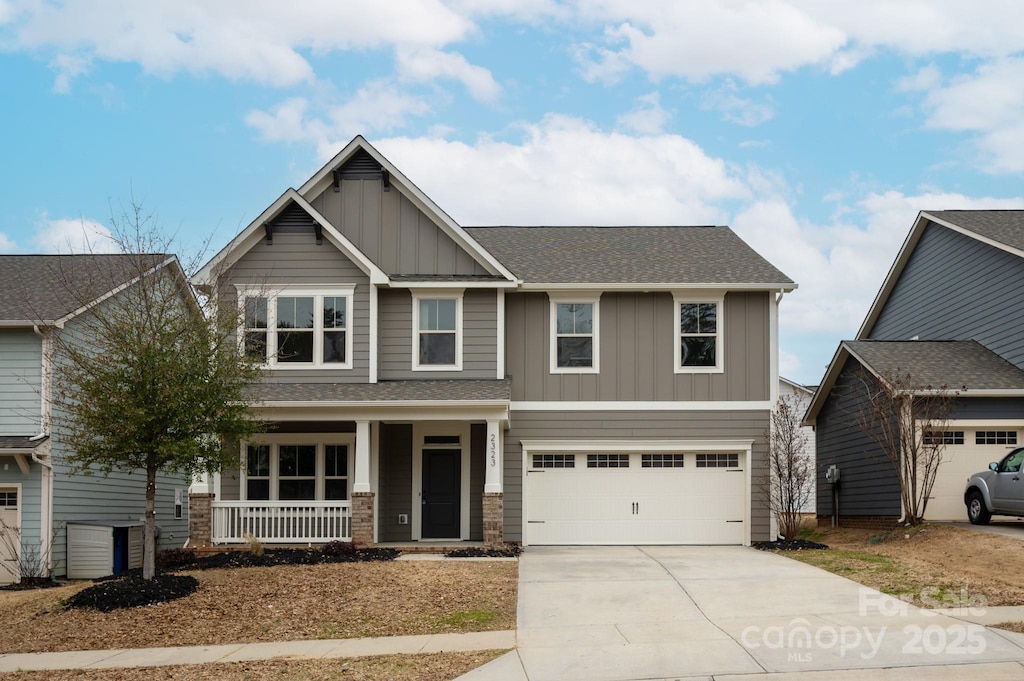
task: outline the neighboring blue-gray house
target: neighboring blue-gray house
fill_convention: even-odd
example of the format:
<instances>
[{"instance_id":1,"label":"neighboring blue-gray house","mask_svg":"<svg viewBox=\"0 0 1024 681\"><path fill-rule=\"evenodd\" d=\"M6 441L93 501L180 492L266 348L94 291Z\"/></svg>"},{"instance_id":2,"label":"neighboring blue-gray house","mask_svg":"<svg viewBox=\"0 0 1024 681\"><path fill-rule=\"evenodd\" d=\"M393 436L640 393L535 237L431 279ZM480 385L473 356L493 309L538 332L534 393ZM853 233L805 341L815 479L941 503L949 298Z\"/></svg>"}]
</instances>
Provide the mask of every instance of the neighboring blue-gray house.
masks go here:
<instances>
[{"instance_id":1,"label":"neighboring blue-gray house","mask_svg":"<svg viewBox=\"0 0 1024 681\"><path fill-rule=\"evenodd\" d=\"M944 386L958 393L952 422L940 436L947 445L925 516L933 520L966 520L963 492L967 476L1000 459L1019 442L1024 428L1024 210L955 210L920 213L854 340L842 342L804 419L816 429L818 480L817 514L821 518L833 515L832 486L824 478L829 465L840 467L839 512L842 524L893 523L903 514L896 474L868 436L859 430L855 416L861 407L855 386L859 370L879 375L894 369L911 374L921 386Z\"/></svg>"},{"instance_id":2,"label":"neighboring blue-gray house","mask_svg":"<svg viewBox=\"0 0 1024 681\"><path fill-rule=\"evenodd\" d=\"M54 424L61 421L52 411L54 349L57 337L88 339L89 316L102 312L104 305L132 283L133 272L138 272L136 256L102 255L43 256L39 255L1 255L0 260L0 584L20 578L19 565L41 575L68 575L68 529L76 552L70 576L95 577L138 562L141 555L141 528L145 506L145 474L114 473L109 476L72 474L64 461L67 451ZM162 475L158 480L157 512L160 548L181 547L187 540L187 479ZM174 256L151 256L153 267L181 270Z\"/></svg>"}]
</instances>

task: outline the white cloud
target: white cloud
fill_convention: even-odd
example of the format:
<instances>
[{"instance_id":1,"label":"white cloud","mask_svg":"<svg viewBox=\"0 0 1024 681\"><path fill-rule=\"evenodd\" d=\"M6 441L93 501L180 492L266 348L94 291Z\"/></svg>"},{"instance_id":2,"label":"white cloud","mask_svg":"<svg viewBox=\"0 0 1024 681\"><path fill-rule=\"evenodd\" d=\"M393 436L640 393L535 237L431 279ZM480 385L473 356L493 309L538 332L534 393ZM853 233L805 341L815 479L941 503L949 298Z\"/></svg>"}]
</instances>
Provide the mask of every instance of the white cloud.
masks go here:
<instances>
[{"instance_id":1,"label":"white cloud","mask_svg":"<svg viewBox=\"0 0 1024 681\"><path fill-rule=\"evenodd\" d=\"M473 98L485 102L494 102L500 97L501 89L489 70L469 63L462 55L429 48L424 48L412 50L403 48L398 50L396 58L399 78L414 82L429 82L443 78L457 80L465 86Z\"/></svg>"},{"instance_id":2,"label":"white cloud","mask_svg":"<svg viewBox=\"0 0 1024 681\"><path fill-rule=\"evenodd\" d=\"M721 112L726 120L747 127L753 127L761 124L773 118L775 114L774 107L768 102L756 102L751 99L739 96L737 87L731 79L725 82L722 86L705 92L701 106L706 110L713 110Z\"/></svg>"},{"instance_id":3,"label":"white cloud","mask_svg":"<svg viewBox=\"0 0 1024 681\"><path fill-rule=\"evenodd\" d=\"M780 349L779 356L779 367L780 375L787 377L800 375L802 367L802 362L797 354L785 351Z\"/></svg>"},{"instance_id":4,"label":"white cloud","mask_svg":"<svg viewBox=\"0 0 1024 681\"><path fill-rule=\"evenodd\" d=\"M423 190L462 224L719 224L727 219L726 202L751 198L743 172L707 155L698 145L682 136L664 133L637 136L602 130L579 118L551 115L536 124L520 124L518 138L511 142L484 137L471 144L435 138L400 137L375 141L375 145Z\"/></svg>"},{"instance_id":5,"label":"white cloud","mask_svg":"<svg viewBox=\"0 0 1024 681\"><path fill-rule=\"evenodd\" d=\"M100 223L86 218L72 219L44 219L37 227L33 239L33 246L41 252L46 253L113 253L120 251L109 229Z\"/></svg>"},{"instance_id":6,"label":"white cloud","mask_svg":"<svg viewBox=\"0 0 1024 681\"><path fill-rule=\"evenodd\" d=\"M341 104L312 107L310 101L304 98L290 98L269 111L251 110L245 117L246 124L257 130L263 140L277 142L309 142L316 146L319 157L326 160L358 133L387 132L404 125L410 117L423 115L430 111L430 105L422 98L401 92L395 85L386 81L372 81L357 91L353 97ZM318 108L311 114L310 108Z\"/></svg>"},{"instance_id":7,"label":"white cloud","mask_svg":"<svg viewBox=\"0 0 1024 681\"><path fill-rule=\"evenodd\" d=\"M13 253L17 251L18 247L15 241L6 236L4 233L0 233L0 253Z\"/></svg>"},{"instance_id":8,"label":"white cloud","mask_svg":"<svg viewBox=\"0 0 1024 681\"><path fill-rule=\"evenodd\" d=\"M896 90L902 92L916 92L932 90L940 85L942 81L942 75L936 64L929 64L910 75L896 80Z\"/></svg>"},{"instance_id":9,"label":"white cloud","mask_svg":"<svg viewBox=\"0 0 1024 681\"><path fill-rule=\"evenodd\" d=\"M671 113L660 106L660 94L656 91L637 98L636 105L633 110L617 117L617 125L635 133L651 135L661 133L671 118Z\"/></svg>"},{"instance_id":10,"label":"white cloud","mask_svg":"<svg viewBox=\"0 0 1024 681\"><path fill-rule=\"evenodd\" d=\"M46 50L60 57L70 55L107 61L138 63L147 72L168 76L181 72L208 73L280 87L314 79L313 69L302 53L324 54L334 51L401 47L438 48L460 40L476 29L472 21L445 6L440 0L392 0L386 3L369 0L340 3L333 0L296 0L286 3L275 0L180 0L170 3L123 0L66 0L58 4L23 0L20 11L6 29L8 47L35 51Z\"/></svg>"},{"instance_id":11,"label":"white cloud","mask_svg":"<svg viewBox=\"0 0 1024 681\"><path fill-rule=\"evenodd\" d=\"M934 89L926 96L924 106L928 113L926 126L935 129L974 133L980 156L978 160L983 169L995 172L1024 172L1024 118L1020 115L1024 108L1024 58L1009 58L983 64L972 74L955 78L945 85Z\"/></svg>"},{"instance_id":12,"label":"white cloud","mask_svg":"<svg viewBox=\"0 0 1024 681\"><path fill-rule=\"evenodd\" d=\"M49 67L57 73L53 87L54 92L60 94L68 94L71 90L71 81L78 76L87 72L91 67L92 59L79 55L59 54L50 62Z\"/></svg>"}]
</instances>

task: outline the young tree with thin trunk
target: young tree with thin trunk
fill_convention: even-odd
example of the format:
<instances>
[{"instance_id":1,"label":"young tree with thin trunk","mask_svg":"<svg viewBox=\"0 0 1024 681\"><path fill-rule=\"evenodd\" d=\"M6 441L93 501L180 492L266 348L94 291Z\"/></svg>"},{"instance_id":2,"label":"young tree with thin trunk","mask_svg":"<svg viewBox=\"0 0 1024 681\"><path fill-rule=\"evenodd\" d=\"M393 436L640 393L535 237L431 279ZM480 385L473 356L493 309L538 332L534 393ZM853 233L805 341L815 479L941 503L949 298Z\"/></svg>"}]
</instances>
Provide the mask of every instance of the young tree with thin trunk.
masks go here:
<instances>
[{"instance_id":1,"label":"young tree with thin trunk","mask_svg":"<svg viewBox=\"0 0 1024 681\"><path fill-rule=\"evenodd\" d=\"M166 255L170 241L157 234L155 220L134 203L120 217L112 220L119 256L103 263L108 270L96 280L124 282L124 288L97 304L104 287L81 291L81 277L72 278L64 271L52 273L53 285L85 306L93 305L74 327L53 332L53 424L66 448L65 461L80 473L109 475L113 471L144 473L146 502L143 577L150 580L155 574L155 504L158 473L192 475L220 470L225 464L237 464L237 450L226 444L258 432L261 424L253 418L244 395L245 387L259 378L260 367L238 350L238 312L208 309L210 301L196 296L176 256Z\"/></svg>"},{"instance_id":2,"label":"young tree with thin trunk","mask_svg":"<svg viewBox=\"0 0 1024 681\"><path fill-rule=\"evenodd\" d=\"M804 512L815 493L815 474L813 461L808 450L809 438L801 426L803 410L794 396L782 395L771 413L769 427L765 435L768 446L768 477L765 484L771 512L778 520L780 534L787 539L796 539Z\"/></svg>"},{"instance_id":3,"label":"young tree with thin trunk","mask_svg":"<svg viewBox=\"0 0 1024 681\"><path fill-rule=\"evenodd\" d=\"M937 388L922 385L910 372L892 368L875 374L864 370L859 371L856 383L861 407L855 416L860 430L870 437L895 471L899 484L905 522L913 527L922 523L946 445L945 432L953 412L955 393L944 385Z\"/></svg>"}]
</instances>

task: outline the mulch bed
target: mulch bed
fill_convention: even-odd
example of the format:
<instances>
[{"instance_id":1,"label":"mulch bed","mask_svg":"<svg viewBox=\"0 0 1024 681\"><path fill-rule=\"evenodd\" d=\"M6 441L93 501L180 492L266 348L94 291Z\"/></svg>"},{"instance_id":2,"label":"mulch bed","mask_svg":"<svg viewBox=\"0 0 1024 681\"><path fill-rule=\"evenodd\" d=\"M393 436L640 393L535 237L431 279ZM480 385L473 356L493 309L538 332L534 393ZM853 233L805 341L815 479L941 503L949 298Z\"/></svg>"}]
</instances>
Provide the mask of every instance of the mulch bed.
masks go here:
<instances>
[{"instance_id":1,"label":"mulch bed","mask_svg":"<svg viewBox=\"0 0 1024 681\"><path fill-rule=\"evenodd\" d=\"M452 550L444 555L450 558L480 558L487 557L492 558L505 557L503 558L517 557L524 551L519 545L511 544L503 548L480 548L476 547Z\"/></svg>"},{"instance_id":2,"label":"mulch bed","mask_svg":"<svg viewBox=\"0 0 1024 681\"><path fill-rule=\"evenodd\" d=\"M400 551L389 548L369 548L355 549L351 543L332 542L320 548L294 549L266 549L260 554L247 551L230 551L198 557L191 550L183 549L162 552L158 557L158 565L163 571L202 570L224 568L255 567L269 567L283 565L311 565L336 563L392 561L400 555Z\"/></svg>"},{"instance_id":3,"label":"mulch bed","mask_svg":"<svg viewBox=\"0 0 1024 681\"><path fill-rule=\"evenodd\" d=\"M5 591L18 591L51 588L62 586L64 585L49 577L41 578L27 578L23 577L20 582L6 585L0 586L0 590Z\"/></svg>"},{"instance_id":4,"label":"mulch bed","mask_svg":"<svg viewBox=\"0 0 1024 681\"><path fill-rule=\"evenodd\" d=\"M80 591L65 600L65 608L89 608L107 612L123 608L137 607L162 603L190 595L198 589L199 583L195 577L182 575L156 575L152 580L145 580L138 576L134 575L118 579L103 581Z\"/></svg>"},{"instance_id":5,"label":"mulch bed","mask_svg":"<svg viewBox=\"0 0 1024 681\"><path fill-rule=\"evenodd\" d=\"M807 540L799 539L793 540L761 541L751 543L754 549L769 551L776 550L789 551L816 550L829 549L827 545Z\"/></svg>"}]
</instances>

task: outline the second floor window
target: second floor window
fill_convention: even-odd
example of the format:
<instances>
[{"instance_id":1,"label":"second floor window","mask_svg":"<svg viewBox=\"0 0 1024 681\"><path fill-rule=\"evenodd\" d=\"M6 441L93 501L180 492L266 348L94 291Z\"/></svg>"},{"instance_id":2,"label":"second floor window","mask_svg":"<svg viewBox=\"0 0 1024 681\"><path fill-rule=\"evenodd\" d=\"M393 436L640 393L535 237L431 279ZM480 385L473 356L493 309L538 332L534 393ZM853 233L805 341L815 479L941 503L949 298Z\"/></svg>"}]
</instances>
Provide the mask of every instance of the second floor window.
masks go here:
<instances>
[{"instance_id":1,"label":"second floor window","mask_svg":"<svg viewBox=\"0 0 1024 681\"><path fill-rule=\"evenodd\" d=\"M413 368L419 370L461 370L461 312L462 292L435 295L419 293L413 295Z\"/></svg>"},{"instance_id":2,"label":"second floor window","mask_svg":"<svg viewBox=\"0 0 1024 681\"><path fill-rule=\"evenodd\" d=\"M551 302L552 346L551 373L596 373L598 369L598 301L594 299L569 299L553 298Z\"/></svg>"},{"instance_id":3,"label":"second floor window","mask_svg":"<svg viewBox=\"0 0 1024 681\"><path fill-rule=\"evenodd\" d=\"M722 372L721 311L722 305L720 301L710 300L696 300L692 301L676 299L676 372Z\"/></svg>"},{"instance_id":4,"label":"second floor window","mask_svg":"<svg viewBox=\"0 0 1024 681\"><path fill-rule=\"evenodd\" d=\"M244 315L243 348L247 354L278 368L318 366L345 369L351 368L352 336L350 325L353 289L343 289L321 292L288 290L273 294L244 295Z\"/></svg>"}]
</instances>

